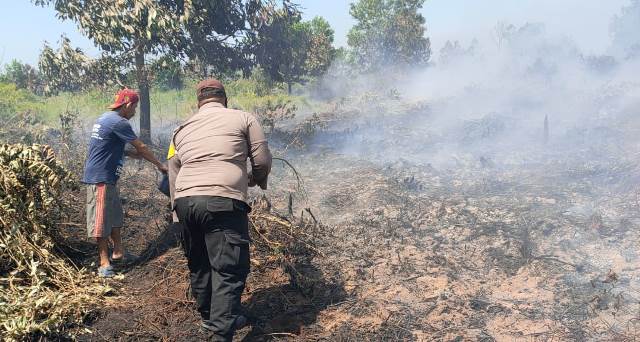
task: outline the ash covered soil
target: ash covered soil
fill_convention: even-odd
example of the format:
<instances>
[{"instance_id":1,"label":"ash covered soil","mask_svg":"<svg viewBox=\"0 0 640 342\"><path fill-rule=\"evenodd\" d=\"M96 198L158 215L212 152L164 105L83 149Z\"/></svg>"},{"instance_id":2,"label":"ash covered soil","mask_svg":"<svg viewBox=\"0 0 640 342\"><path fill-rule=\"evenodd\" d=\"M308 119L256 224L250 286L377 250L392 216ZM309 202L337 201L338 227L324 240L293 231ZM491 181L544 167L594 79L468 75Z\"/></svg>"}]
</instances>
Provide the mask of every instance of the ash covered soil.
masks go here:
<instances>
[{"instance_id":1,"label":"ash covered soil","mask_svg":"<svg viewBox=\"0 0 640 342\"><path fill-rule=\"evenodd\" d=\"M269 260L271 252L253 251L256 258L243 301L252 324L238 333L237 340L511 340L519 338L534 340L634 339L638 307L638 200L635 188L617 180L634 169L624 163L571 165L553 160L515 172L484 168L481 163L444 171L401 161L382 167L338 155L327 154L302 157L294 162L305 182L306 196L302 196L290 173L277 165L270 192L271 205L255 202L256 212L298 223L302 215L305 242L294 242L284 256L289 263ZM122 190L127 213L126 244L142 259L123 269L124 279L115 280L113 294L88 328L94 333L82 336L87 340L195 340L207 338L198 331L196 313L189 295L186 262L177 243L178 232L168 225L163 199L153 192L153 184L147 184L148 194L124 180ZM288 217L289 193L293 193L293 217Z\"/></svg>"},{"instance_id":2,"label":"ash covered soil","mask_svg":"<svg viewBox=\"0 0 640 342\"><path fill-rule=\"evenodd\" d=\"M412 159L402 155L386 156L355 153L317 143L317 135L312 145L281 153L296 169L276 160L268 192L253 192L252 271L242 300L251 324L237 333L235 341L305 340L348 341L398 341L627 340L637 339L640 293L638 259L640 194L636 185L640 175L633 155L614 153L596 140L589 148L562 150L541 143L535 148L502 156L459 153L452 157L453 163L433 165L426 158ZM187 267L178 242L179 231L169 225L168 202L155 189L149 167L130 162L120 187L126 212L124 242L139 259L121 269L123 276L110 282L114 289L96 315L90 319L80 340L159 340L182 341L205 340L189 292ZM96 260L93 244L75 242L76 258L86 265ZM80 224L70 240L86 240ZM79 205L77 217L83 216Z\"/></svg>"},{"instance_id":3,"label":"ash covered soil","mask_svg":"<svg viewBox=\"0 0 640 342\"><path fill-rule=\"evenodd\" d=\"M307 180L323 184L312 191L310 202L322 204L321 217L331 217L331 229L322 236L335 241L328 254L332 265L341 265L340 273L348 296L345 302L322 312L330 319L323 326L331 340L569 340L632 339L636 337L638 301L638 202L633 180L637 172L633 164L614 159L600 162L581 162L582 157L553 159L512 169L487 166L485 160L461 160L457 167L444 170L400 160L382 167L327 156L316 161L327 173Z\"/></svg>"}]
</instances>

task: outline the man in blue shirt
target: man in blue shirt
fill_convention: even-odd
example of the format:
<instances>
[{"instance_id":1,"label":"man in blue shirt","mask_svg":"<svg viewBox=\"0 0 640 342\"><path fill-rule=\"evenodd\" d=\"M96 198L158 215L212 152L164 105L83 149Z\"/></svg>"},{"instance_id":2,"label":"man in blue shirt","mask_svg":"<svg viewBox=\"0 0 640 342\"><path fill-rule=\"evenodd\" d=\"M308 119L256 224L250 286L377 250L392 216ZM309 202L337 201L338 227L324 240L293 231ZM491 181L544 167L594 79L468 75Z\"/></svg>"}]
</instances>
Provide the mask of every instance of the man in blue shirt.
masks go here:
<instances>
[{"instance_id":1,"label":"man in blue shirt","mask_svg":"<svg viewBox=\"0 0 640 342\"><path fill-rule=\"evenodd\" d=\"M82 182L87 185L87 228L88 236L97 240L100 263L97 274L102 277L110 277L114 275L109 256L109 238L113 243L112 261L124 259L124 252L121 239L121 228L123 224L123 212L116 183L122 171L124 155L135 158L142 158L154 164L161 172L166 173L167 169L154 155L146 145L138 139L131 126L129 120L135 115L139 97L135 91L128 89L123 89L117 93L115 101L109 108L112 110L101 115L94 125L92 130ZM132 144L135 148L135 152L124 151L126 143Z\"/></svg>"}]
</instances>

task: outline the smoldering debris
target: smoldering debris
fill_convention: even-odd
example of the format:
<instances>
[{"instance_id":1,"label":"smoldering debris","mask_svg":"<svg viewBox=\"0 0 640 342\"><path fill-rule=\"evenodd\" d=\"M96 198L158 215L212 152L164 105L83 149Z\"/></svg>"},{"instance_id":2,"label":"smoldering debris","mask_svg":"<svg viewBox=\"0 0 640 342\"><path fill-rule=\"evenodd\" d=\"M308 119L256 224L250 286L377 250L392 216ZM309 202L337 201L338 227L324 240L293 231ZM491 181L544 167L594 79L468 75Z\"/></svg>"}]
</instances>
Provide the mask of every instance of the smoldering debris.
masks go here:
<instances>
[{"instance_id":1,"label":"smoldering debris","mask_svg":"<svg viewBox=\"0 0 640 342\"><path fill-rule=\"evenodd\" d=\"M551 38L544 31L527 27L515 33L496 51L478 46L453 60L413 74L402 84L393 84L400 96L389 96L385 93L348 94L323 115L325 126L304 137L305 147L287 154L303 177L308 190L304 205L294 202L294 212L311 204L330 229L319 235L327 258L315 261L323 270L339 264L348 296L345 302L328 308L310 329L325 339L476 340L550 339L567 340L635 340L638 320L638 229L640 222L637 183L640 171L634 150L640 145L630 104L638 104L640 83L628 80L627 70L637 70L633 61L621 59L600 71L573 46ZM288 188L286 176L277 172L273 183ZM275 203L283 211L288 204Z\"/></svg>"},{"instance_id":2,"label":"smoldering debris","mask_svg":"<svg viewBox=\"0 0 640 342\"><path fill-rule=\"evenodd\" d=\"M635 150L639 145L636 116L640 87L629 75L638 70L633 60L584 57L569 41L551 39L539 26L526 26L503 36L499 47L475 46L412 76L401 83L363 82L375 76L365 76L355 81L389 86L381 92L352 93L363 88L339 84L343 98L336 99L324 110L274 128L269 139L276 153L296 167L295 176L289 167L275 163L269 189L254 204L252 235L256 260L245 300L253 325L241 332L254 340L317 340L336 341L384 340L449 341L478 340L634 340L638 338L640 272L637 248L640 238L640 171ZM178 249L172 249L131 274L132 280L145 279L142 295L153 304L133 323L128 312L113 308L131 328L114 330L111 319L94 325L95 331L136 339L140 330L157 339L199 338L188 293L184 261ZM156 230L138 215L151 211L141 203L132 203L128 218L140 225L137 236ZM153 208L156 217L164 208Z\"/></svg>"},{"instance_id":3,"label":"smoldering debris","mask_svg":"<svg viewBox=\"0 0 640 342\"><path fill-rule=\"evenodd\" d=\"M601 182L599 173L579 172L590 168L588 163L572 163L573 174L567 172L568 161L550 159L522 168L487 169L473 163L462 167L443 170L409 161L400 161L380 167L344 156L326 154L293 161L306 177L309 201L319 205L319 216L327 219L332 228L319 234L327 257L316 261L324 270L338 264L349 296L346 302L329 308L321 317L331 321L332 337L367 333L371 339L383 336L411 340L438 339L511 339L532 336L541 339L571 339L632 338L637 313L638 257L634 247L640 239L637 229L640 222L635 190L610 192L612 182ZM621 166L629 161L621 160L599 166L608 170L617 183L633 176L637 171ZM313 164L323 164L323 175L314 172ZM320 319L318 329L329 322Z\"/></svg>"}]
</instances>

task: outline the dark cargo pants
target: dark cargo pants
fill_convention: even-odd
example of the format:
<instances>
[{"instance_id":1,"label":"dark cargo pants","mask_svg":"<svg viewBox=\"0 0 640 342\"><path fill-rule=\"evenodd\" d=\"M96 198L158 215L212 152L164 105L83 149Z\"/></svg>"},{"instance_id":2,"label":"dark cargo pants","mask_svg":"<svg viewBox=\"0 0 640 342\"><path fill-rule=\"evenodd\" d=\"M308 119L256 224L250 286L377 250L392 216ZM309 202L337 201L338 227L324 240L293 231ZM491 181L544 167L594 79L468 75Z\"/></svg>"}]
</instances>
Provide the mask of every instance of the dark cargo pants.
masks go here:
<instances>
[{"instance_id":1,"label":"dark cargo pants","mask_svg":"<svg viewBox=\"0 0 640 342\"><path fill-rule=\"evenodd\" d=\"M240 301L250 267L248 224L247 214L251 209L243 202L227 198L211 196L193 196L184 198L178 198L175 202L175 209L179 220L183 227L183 244L189 267L192 293L196 301L198 310L204 320L209 320L216 336L221 340L231 341L235 328L235 321L240 314Z\"/></svg>"}]
</instances>

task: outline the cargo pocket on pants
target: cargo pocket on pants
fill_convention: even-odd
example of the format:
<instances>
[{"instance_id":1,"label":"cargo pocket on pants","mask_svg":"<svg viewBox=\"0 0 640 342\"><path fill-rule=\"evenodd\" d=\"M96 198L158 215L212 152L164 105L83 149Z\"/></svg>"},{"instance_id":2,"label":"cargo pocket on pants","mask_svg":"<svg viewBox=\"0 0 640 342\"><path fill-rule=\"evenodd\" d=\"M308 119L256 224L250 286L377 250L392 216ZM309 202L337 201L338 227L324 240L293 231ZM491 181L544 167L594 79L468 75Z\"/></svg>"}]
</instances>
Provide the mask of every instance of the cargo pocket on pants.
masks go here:
<instances>
[{"instance_id":1,"label":"cargo pocket on pants","mask_svg":"<svg viewBox=\"0 0 640 342\"><path fill-rule=\"evenodd\" d=\"M240 274L247 273L249 272L250 259L249 250L249 240L241 237L240 235L224 232L224 239L223 246L221 246L218 256L212 266L218 271Z\"/></svg>"}]
</instances>

